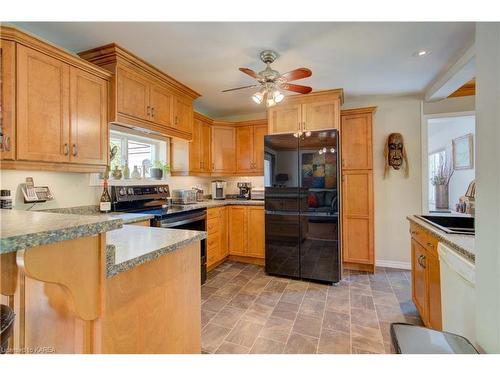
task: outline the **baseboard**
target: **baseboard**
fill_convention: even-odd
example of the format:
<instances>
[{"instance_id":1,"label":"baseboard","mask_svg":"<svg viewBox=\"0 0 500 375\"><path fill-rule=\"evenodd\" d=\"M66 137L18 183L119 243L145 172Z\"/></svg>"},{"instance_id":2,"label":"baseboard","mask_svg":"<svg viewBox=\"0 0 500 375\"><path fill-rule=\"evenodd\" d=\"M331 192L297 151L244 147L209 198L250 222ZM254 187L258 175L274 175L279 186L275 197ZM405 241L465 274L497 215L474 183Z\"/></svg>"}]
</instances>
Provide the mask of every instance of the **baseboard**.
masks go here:
<instances>
[{"instance_id":1,"label":"baseboard","mask_svg":"<svg viewBox=\"0 0 500 375\"><path fill-rule=\"evenodd\" d=\"M411 263L407 262L393 261L380 260L376 260L376 266L378 267L395 268L400 269L411 270Z\"/></svg>"}]
</instances>

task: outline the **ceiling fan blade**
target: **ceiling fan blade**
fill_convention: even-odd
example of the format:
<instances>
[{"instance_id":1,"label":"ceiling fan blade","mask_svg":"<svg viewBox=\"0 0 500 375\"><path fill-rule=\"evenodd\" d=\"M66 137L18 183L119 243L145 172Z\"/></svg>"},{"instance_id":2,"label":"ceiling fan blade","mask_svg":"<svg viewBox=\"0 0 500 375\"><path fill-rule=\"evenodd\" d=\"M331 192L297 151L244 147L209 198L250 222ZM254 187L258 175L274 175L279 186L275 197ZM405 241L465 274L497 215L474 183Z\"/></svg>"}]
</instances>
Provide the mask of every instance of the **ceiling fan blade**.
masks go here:
<instances>
[{"instance_id":1,"label":"ceiling fan blade","mask_svg":"<svg viewBox=\"0 0 500 375\"><path fill-rule=\"evenodd\" d=\"M312 71L310 69L304 68L299 68L292 71L283 74L280 78L281 78L288 82L305 78L309 77L312 75Z\"/></svg>"},{"instance_id":2,"label":"ceiling fan blade","mask_svg":"<svg viewBox=\"0 0 500 375\"><path fill-rule=\"evenodd\" d=\"M303 94L306 94L311 92L313 88L306 86L287 83L286 83L281 86L284 90L286 90L296 92Z\"/></svg>"},{"instance_id":3,"label":"ceiling fan blade","mask_svg":"<svg viewBox=\"0 0 500 375\"><path fill-rule=\"evenodd\" d=\"M255 84L257 85L249 85L241 87L234 88L230 89L222 90L222 92L226 92L239 90L244 89L256 87L257 87L261 86L259 85Z\"/></svg>"},{"instance_id":4,"label":"ceiling fan blade","mask_svg":"<svg viewBox=\"0 0 500 375\"><path fill-rule=\"evenodd\" d=\"M256 79L260 79L261 78L257 73L252 70L248 68L239 68L240 71Z\"/></svg>"}]
</instances>

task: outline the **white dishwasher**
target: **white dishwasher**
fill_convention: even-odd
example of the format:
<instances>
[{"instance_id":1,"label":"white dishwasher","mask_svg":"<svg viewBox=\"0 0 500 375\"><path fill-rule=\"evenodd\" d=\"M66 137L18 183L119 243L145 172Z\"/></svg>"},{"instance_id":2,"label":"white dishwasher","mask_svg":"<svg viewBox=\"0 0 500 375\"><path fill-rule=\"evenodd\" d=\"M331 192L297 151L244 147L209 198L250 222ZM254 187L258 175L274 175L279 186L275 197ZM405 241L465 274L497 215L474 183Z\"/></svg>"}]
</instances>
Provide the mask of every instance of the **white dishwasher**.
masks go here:
<instances>
[{"instance_id":1,"label":"white dishwasher","mask_svg":"<svg viewBox=\"0 0 500 375\"><path fill-rule=\"evenodd\" d=\"M458 254L453 249L442 243L438 243L438 249L440 268L441 297L442 313L443 331L454 333L466 337L471 343L475 344L475 265Z\"/></svg>"}]
</instances>

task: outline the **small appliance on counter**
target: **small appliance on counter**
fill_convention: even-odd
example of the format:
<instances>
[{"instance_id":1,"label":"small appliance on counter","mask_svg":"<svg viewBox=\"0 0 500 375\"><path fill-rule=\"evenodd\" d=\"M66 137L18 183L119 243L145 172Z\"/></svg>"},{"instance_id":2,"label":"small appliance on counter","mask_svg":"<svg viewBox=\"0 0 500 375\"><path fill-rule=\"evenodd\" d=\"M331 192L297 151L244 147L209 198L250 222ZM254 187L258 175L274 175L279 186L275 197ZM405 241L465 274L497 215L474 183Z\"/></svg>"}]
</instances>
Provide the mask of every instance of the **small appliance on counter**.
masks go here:
<instances>
[{"instance_id":1,"label":"small appliance on counter","mask_svg":"<svg viewBox=\"0 0 500 375\"><path fill-rule=\"evenodd\" d=\"M252 188L251 193L251 200L264 200L265 198L265 188L261 187L262 188Z\"/></svg>"},{"instance_id":2,"label":"small appliance on counter","mask_svg":"<svg viewBox=\"0 0 500 375\"><path fill-rule=\"evenodd\" d=\"M244 199L248 200L251 199L251 192L252 188L251 186L251 182L239 182L238 181L237 186L239 190L239 193L237 197L237 199Z\"/></svg>"},{"instance_id":3,"label":"small appliance on counter","mask_svg":"<svg viewBox=\"0 0 500 375\"><path fill-rule=\"evenodd\" d=\"M192 190L195 191L196 195L196 198L197 202L201 202L204 201L204 190L198 187L193 187Z\"/></svg>"},{"instance_id":4,"label":"small appliance on counter","mask_svg":"<svg viewBox=\"0 0 500 375\"><path fill-rule=\"evenodd\" d=\"M211 186L212 199L217 200L222 200L226 199L226 190L227 182L222 180L216 180L212 181Z\"/></svg>"},{"instance_id":5,"label":"small appliance on counter","mask_svg":"<svg viewBox=\"0 0 500 375\"><path fill-rule=\"evenodd\" d=\"M182 205L191 204L197 203L197 191L192 189L174 189L171 194L172 202L172 204L178 204Z\"/></svg>"}]
</instances>

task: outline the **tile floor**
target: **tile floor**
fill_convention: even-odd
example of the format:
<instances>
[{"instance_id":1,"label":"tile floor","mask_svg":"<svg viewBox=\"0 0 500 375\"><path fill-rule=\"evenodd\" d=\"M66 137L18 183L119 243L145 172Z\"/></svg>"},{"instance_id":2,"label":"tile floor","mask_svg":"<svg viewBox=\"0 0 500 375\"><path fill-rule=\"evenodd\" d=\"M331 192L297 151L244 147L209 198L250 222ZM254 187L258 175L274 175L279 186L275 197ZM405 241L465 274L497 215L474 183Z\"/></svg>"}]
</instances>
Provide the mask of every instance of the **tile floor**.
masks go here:
<instances>
[{"instance_id":1,"label":"tile floor","mask_svg":"<svg viewBox=\"0 0 500 375\"><path fill-rule=\"evenodd\" d=\"M347 270L343 281L336 286L269 276L265 274L263 267L228 261L210 272L206 283L202 288L202 352L210 353L393 353L389 329L391 322L422 323L411 298L410 271L377 268L375 275Z\"/></svg>"}]
</instances>

